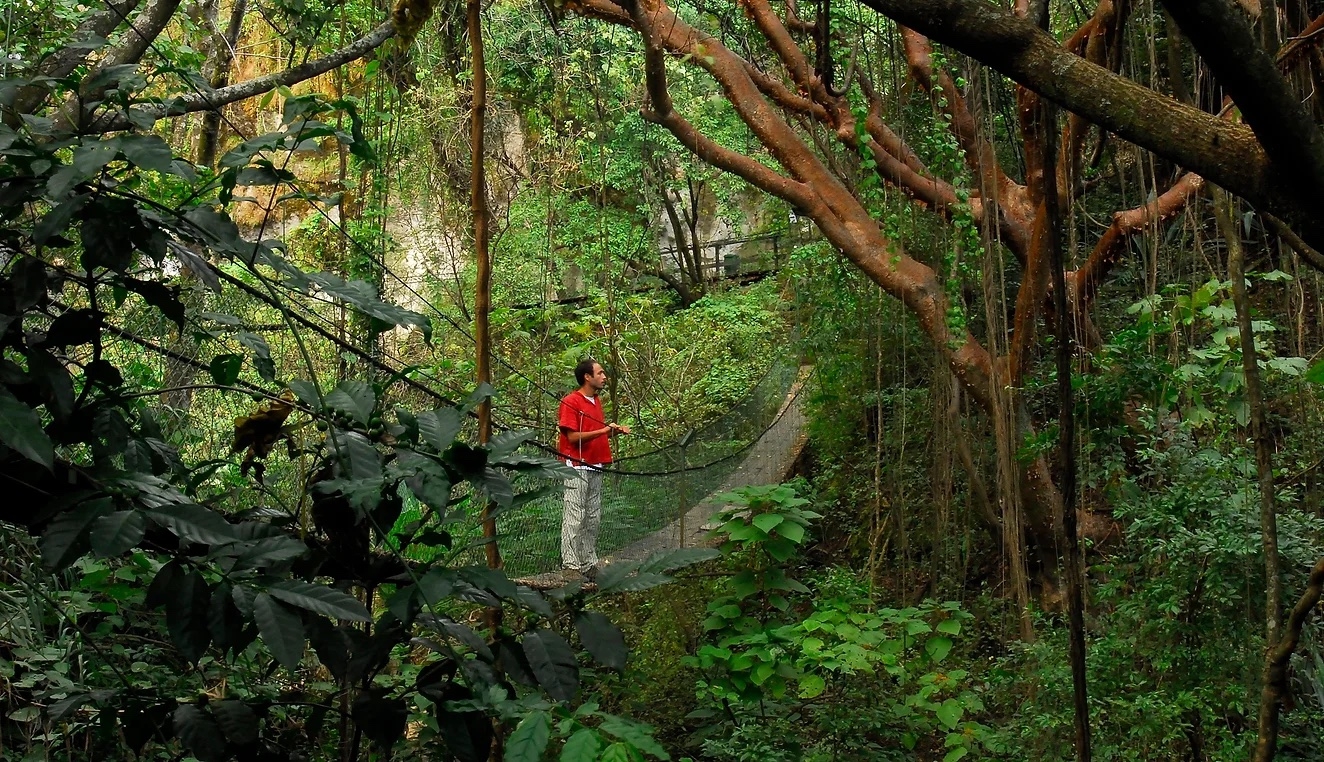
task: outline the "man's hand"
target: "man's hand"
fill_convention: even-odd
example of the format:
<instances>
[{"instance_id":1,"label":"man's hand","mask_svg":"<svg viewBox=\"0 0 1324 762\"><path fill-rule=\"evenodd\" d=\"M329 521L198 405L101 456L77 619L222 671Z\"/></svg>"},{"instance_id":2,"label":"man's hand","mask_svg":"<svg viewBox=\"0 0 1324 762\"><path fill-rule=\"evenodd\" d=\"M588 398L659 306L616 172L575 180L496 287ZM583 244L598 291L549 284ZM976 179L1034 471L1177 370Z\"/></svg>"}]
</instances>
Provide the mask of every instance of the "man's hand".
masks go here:
<instances>
[{"instance_id":1,"label":"man's hand","mask_svg":"<svg viewBox=\"0 0 1324 762\"><path fill-rule=\"evenodd\" d=\"M612 434L623 434L628 435L632 432L629 427L615 423L609 423L608 426Z\"/></svg>"}]
</instances>

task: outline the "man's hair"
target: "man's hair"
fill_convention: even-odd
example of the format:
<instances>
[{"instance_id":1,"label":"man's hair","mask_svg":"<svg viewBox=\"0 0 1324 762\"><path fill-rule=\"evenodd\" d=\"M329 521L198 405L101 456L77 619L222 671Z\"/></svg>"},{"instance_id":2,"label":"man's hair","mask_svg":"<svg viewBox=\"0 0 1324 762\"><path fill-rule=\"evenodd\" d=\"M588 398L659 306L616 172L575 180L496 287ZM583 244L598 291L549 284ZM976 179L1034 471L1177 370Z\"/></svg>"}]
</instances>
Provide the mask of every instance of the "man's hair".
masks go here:
<instances>
[{"instance_id":1,"label":"man's hair","mask_svg":"<svg viewBox=\"0 0 1324 762\"><path fill-rule=\"evenodd\" d=\"M587 378L594 374L594 366L598 364L593 358L584 358L575 366L574 373L576 381L580 386L584 385Z\"/></svg>"}]
</instances>

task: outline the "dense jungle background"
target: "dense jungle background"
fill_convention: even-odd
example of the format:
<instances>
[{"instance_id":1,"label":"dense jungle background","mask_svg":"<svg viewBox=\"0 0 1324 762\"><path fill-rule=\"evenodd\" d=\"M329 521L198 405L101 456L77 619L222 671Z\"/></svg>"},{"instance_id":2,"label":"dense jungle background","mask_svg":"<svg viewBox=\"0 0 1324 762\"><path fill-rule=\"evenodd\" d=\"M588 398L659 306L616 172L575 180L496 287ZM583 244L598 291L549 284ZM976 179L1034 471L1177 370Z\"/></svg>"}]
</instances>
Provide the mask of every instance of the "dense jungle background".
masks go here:
<instances>
[{"instance_id":1,"label":"dense jungle background","mask_svg":"<svg viewBox=\"0 0 1324 762\"><path fill-rule=\"evenodd\" d=\"M468 0L0 0L0 760L563 760L1324 760L1324 395L1324 3L1310 0ZM618 439L605 510L604 555L715 499L708 542L608 564L590 584L556 578L562 464L554 459L556 404L585 355L607 366L606 411L635 434ZM768 481L710 495L775 430L792 400L803 417L793 464Z\"/></svg>"}]
</instances>

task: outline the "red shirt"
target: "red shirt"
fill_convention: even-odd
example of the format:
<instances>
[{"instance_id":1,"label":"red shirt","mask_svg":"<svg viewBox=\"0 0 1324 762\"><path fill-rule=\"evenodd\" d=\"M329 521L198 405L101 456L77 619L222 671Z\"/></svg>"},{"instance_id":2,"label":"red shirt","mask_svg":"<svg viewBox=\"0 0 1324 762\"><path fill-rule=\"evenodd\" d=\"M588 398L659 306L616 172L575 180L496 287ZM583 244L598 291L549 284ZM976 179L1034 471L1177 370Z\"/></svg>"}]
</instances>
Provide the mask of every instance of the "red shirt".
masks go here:
<instances>
[{"instance_id":1,"label":"red shirt","mask_svg":"<svg viewBox=\"0 0 1324 762\"><path fill-rule=\"evenodd\" d=\"M559 412L559 428L558 451L568 459L574 461L574 465L600 465L610 463L612 459L608 433L572 444L567 436L569 432L595 431L607 427L599 398L589 398L576 389L561 400Z\"/></svg>"}]
</instances>

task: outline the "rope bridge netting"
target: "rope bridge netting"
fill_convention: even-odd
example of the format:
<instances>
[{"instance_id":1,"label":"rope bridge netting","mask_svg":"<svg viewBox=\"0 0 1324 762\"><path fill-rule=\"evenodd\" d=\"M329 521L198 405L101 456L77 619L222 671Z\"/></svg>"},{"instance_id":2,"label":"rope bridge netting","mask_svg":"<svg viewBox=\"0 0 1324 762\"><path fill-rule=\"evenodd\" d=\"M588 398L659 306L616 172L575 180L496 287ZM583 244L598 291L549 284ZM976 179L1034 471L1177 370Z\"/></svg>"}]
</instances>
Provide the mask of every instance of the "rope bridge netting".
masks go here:
<instances>
[{"instance_id":1,"label":"rope bridge netting","mask_svg":"<svg viewBox=\"0 0 1324 762\"><path fill-rule=\"evenodd\" d=\"M803 379L802 370L790 361L777 361L746 396L719 418L685 436L674 445L618 460L605 470L598 554L604 558L641 544L656 549L692 544L704 521L693 510L711 496L744 485L779 481L790 464L786 462L801 429L798 395ZM498 542L507 572L515 575L536 574L560 567L561 482L543 479L523 479L516 483L517 492L545 488L546 495L498 518ZM467 563L482 563L477 528L469 528L455 539L474 543L460 558ZM526 454L547 456L555 441L531 443L525 446ZM405 508L399 527L420 516L417 507Z\"/></svg>"}]
</instances>

